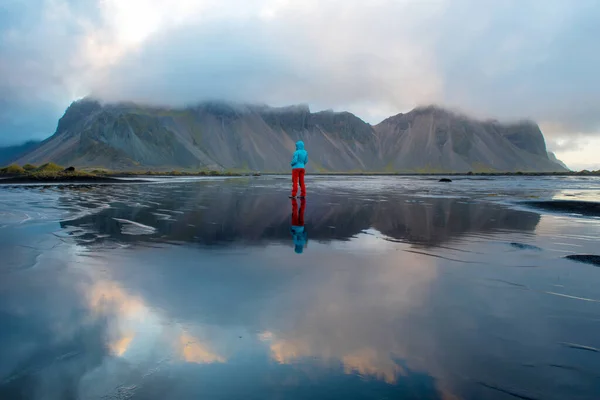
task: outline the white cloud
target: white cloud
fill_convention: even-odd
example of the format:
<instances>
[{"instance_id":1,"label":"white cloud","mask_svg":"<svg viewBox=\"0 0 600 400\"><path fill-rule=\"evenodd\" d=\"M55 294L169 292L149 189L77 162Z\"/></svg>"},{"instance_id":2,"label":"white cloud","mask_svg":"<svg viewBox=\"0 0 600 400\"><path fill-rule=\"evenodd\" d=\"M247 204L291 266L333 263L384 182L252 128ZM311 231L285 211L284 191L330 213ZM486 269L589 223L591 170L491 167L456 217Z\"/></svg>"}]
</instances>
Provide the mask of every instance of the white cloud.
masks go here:
<instances>
[{"instance_id":1,"label":"white cloud","mask_svg":"<svg viewBox=\"0 0 600 400\"><path fill-rule=\"evenodd\" d=\"M597 154L600 148L600 135L593 136L589 135L582 135L573 140L565 139L557 139L558 146L554 143L549 143L550 150L555 151L556 156L574 170L581 170L585 169L592 170L600 170L600 159Z\"/></svg>"},{"instance_id":2,"label":"white cloud","mask_svg":"<svg viewBox=\"0 0 600 400\"><path fill-rule=\"evenodd\" d=\"M120 99L181 104L212 98L280 104L309 103L315 108L347 109L372 122L424 103L436 103L458 108L474 115L504 119L528 117L555 128L547 132L551 137L568 136L573 132L592 134L600 131L600 81L596 77L600 62L596 39L600 34L600 3L590 0L573 3L561 0L485 2L473 0L401 0L347 1L236 0L230 1L102 0L81 3L70 0L33 0L26 6L16 2L5 6L7 18L0 18L0 52L0 87L2 100L26 109L33 98L51 102L62 110L72 99L93 92L111 100Z\"/></svg>"}]
</instances>

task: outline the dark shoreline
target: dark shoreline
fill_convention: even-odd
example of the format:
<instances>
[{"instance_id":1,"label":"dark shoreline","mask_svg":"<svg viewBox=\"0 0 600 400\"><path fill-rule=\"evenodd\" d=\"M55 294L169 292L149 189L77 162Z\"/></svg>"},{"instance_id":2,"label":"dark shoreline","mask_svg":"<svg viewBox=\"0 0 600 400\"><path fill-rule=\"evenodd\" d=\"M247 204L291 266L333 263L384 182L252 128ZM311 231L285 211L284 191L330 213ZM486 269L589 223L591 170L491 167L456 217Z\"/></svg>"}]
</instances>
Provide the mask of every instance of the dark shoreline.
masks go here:
<instances>
[{"instance_id":1,"label":"dark shoreline","mask_svg":"<svg viewBox=\"0 0 600 400\"><path fill-rule=\"evenodd\" d=\"M584 173L580 172L522 172L524 173L518 172L514 173L510 172L494 173L496 172L482 173L460 173L454 172L420 173L386 172L351 172L347 173L343 172L333 172L321 173L307 172L306 175L317 176L424 176L447 176L470 177L479 177L483 176L488 177L529 177L576 176L574 177L600 176L600 172L588 172ZM263 175L285 176L291 174L286 172L264 172Z\"/></svg>"},{"instance_id":2,"label":"dark shoreline","mask_svg":"<svg viewBox=\"0 0 600 400\"><path fill-rule=\"evenodd\" d=\"M229 173L225 174L217 173L212 174L204 172L197 173L189 172L168 172L138 173L125 171L107 174L86 176L78 174L71 176L62 173L56 176L40 175L41 176L31 175L9 176L4 178L0 177L0 185L19 184L38 184L42 185L61 184L108 184L141 183L150 182L142 178L167 177L242 177L268 175L273 176L289 176L288 172L260 173L241 173L237 174ZM310 176L354 177L369 176L444 177L565 177L573 176L578 177L595 177L600 176L600 172L594 172L542 173L525 172L507 173L398 173L374 172L358 172L352 173L338 172L329 173L306 173ZM131 178L125 180L120 178Z\"/></svg>"},{"instance_id":3,"label":"dark shoreline","mask_svg":"<svg viewBox=\"0 0 600 400\"><path fill-rule=\"evenodd\" d=\"M98 176L117 178L120 177L158 177L162 176L177 177L233 177L253 176L258 176L261 174L253 173L228 173L186 172L175 172L171 171L163 172L135 172L123 171L121 172L116 171L108 173L102 174L98 174Z\"/></svg>"},{"instance_id":4,"label":"dark shoreline","mask_svg":"<svg viewBox=\"0 0 600 400\"><path fill-rule=\"evenodd\" d=\"M88 176L90 177L76 176L70 177L64 176L53 178L29 176L18 176L14 177L4 178L0 179L0 185L19 184L37 184L41 185L62 184L112 184L135 183L140 183L149 182L141 179L135 180L132 179L126 180L103 176Z\"/></svg>"},{"instance_id":5,"label":"dark shoreline","mask_svg":"<svg viewBox=\"0 0 600 400\"><path fill-rule=\"evenodd\" d=\"M4 177L0 176L0 185L21 184L37 184L41 185L64 184L113 184L136 183L144 183L153 182L143 178L172 177L210 177L214 178L231 177L242 177L245 175L221 174L194 174L192 173L178 174L167 173L163 174L154 174L118 173L102 175L86 175L78 174L70 175L67 173L61 173L57 175L24 175ZM129 178L127 179L119 179L121 178Z\"/></svg>"}]
</instances>

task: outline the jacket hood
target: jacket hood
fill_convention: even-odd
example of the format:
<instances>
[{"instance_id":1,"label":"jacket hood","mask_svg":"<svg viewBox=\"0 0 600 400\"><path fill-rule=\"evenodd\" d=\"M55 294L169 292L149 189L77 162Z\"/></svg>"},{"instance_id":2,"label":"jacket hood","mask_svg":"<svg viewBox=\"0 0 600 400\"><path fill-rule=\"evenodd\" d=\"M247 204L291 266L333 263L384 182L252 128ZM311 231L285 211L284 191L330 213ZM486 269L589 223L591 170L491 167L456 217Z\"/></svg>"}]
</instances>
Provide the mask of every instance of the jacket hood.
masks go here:
<instances>
[{"instance_id":1,"label":"jacket hood","mask_svg":"<svg viewBox=\"0 0 600 400\"><path fill-rule=\"evenodd\" d=\"M296 143L296 150L303 150L304 148L304 143L303 141L299 141L297 142Z\"/></svg>"}]
</instances>

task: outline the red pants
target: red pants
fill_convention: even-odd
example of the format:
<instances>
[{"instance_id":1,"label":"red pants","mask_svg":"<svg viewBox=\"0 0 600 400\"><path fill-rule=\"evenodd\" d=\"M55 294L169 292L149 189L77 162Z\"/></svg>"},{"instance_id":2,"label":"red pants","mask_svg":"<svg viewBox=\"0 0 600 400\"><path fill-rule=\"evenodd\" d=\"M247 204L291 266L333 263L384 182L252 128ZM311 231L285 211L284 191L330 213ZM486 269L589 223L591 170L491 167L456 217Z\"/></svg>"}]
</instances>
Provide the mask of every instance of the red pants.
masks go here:
<instances>
[{"instance_id":1,"label":"red pants","mask_svg":"<svg viewBox=\"0 0 600 400\"><path fill-rule=\"evenodd\" d=\"M298 211L298 204L296 199L292 199L292 220L291 222L292 226L304 226L304 217L306 202L302 199L300 204L300 208Z\"/></svg>"},{"instance_id":2,"label":"red pants","mask_svg":"<svg viewBox=\"0 0 600 400\"><path fill-rule=\"evenodd\" d=\"M304 179L305 173L305 169L303 168L296 168L292 170L292 196L296 196L297 195L298 187L298 183L300 184L301 194L302 197L306 196L306 191Z\"/></svg>"}]
</instances>

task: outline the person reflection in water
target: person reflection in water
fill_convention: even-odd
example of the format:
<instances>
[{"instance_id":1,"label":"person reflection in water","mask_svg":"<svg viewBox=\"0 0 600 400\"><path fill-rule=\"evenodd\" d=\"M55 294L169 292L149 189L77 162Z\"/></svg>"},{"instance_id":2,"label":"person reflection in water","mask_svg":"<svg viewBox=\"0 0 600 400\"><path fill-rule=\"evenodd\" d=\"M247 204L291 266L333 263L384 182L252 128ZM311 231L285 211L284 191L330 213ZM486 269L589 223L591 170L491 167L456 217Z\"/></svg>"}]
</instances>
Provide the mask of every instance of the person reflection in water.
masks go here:
<instances>
[{"instance_id":1,"label":"person reflection in water","mask_svg":"<svg viewBox=\"0 0 600 400\"><path fill-rule=\"evenodd\" d=\"M294 249L295 253L300 254L302 253L305 247L307 247L307 233L305 229L304 222L304 216L306 201L302 197L300 205L300 209L298 211L298 203L296 198L292 198L292 211L291 226L290 231L292 235L294 243Z\"/></svg>"}]
</instances>

